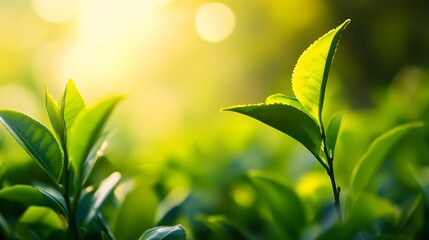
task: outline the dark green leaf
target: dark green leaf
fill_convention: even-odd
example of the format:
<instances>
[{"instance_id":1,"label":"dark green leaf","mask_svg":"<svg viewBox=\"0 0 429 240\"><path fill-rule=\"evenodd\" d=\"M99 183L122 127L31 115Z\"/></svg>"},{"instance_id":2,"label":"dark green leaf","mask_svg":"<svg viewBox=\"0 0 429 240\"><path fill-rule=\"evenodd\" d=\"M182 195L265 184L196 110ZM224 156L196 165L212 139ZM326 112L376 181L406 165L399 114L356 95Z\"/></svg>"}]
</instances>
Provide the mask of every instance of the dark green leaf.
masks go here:
<instances>
[{"instance_id":1,"label":"dark green leaf","mask_svg":"<svg viewBox=\"0 0 429 240\"><path fill-rule=\"evenodd\" d=\"M390 201L383 199L371 194L362 194L357 198L349 201L349 210L344 222L338 223L326 231L317 238L319 240L342 239L354 239L353 237L360 231L366 230L368 228L376 221L380 219L385 219L392 222L396 222L399 211Z\"/></svg>"},{"instance_id":2,"label":"dark green leaf","mask_svg":"<svg viewBox=\"0 0 429 240\"><path fill-rule=\"evenodd\" d=\"M100 186L95 193L92 198L90 204L90 209L84 213L86 217L84 221L86 223L92 221L99 209L105 201L108 196L113 192L115 188L118 184L121 178L121 174L118 172L114 172L116 173L113 173L107 178L101 182Z\"/></svg>"},{"instance_id":3,"label":"dark green leaf","mask_svg":"<svg viewBox=\"0 0 429 240\"><path fill-rule=\"evenodd\" d=\"M49 202L47 200L35 187L27 185L15 185L13 186L7 187L0 190L0 198L18 202L25 205L49 206L50 206Z\"/></svg>"},{"instance_id":4,"label":"dark green leaf","mask_svg":"<svg viewBox=\"0 0 429 240\"><path fill-rule=\"evenodd\" d=\"M373 176L379 168L392 146L404 135L411 129L423 126L422 122L414 122L398 126L383 134L374 140L367 151L359 161L354 168L351 176L350 183L352 194L358 195L363 192Z\"/></svg>"},{"instance_id":5,"label":"dark green leaf","mask_svg":"<svg viewBox=\"0 0 429 240\"><path fill-rule=\"evenodd\" d=\"M94 144L97 142L110 115L116 105L124 96L113 96L99 102L94 105L87 111L82 112L77 118L73 127L70 131L70 135L68 144L68 148L72 165L76 174L82 177L84 164L86 161Z\"/></svg>"},{"instance_id":6,"label":"dark green leaf","mask_svg":"<svg viewBox=\"0 0 429 240\"><path fill-rule=\"evenodd\" d=\"M46 186L44 186L40 184L40 186L37 186L37 190L42 194L49 203L49 207L50 207L57 212L67 218L69 216L64 197L56 190Z\"/></svg>"},{"instance_id":7,"label":"dark green leaf","mask_svg":"<svg viewBox=\"0 0 429 240\"><path fill-rule=\"evenodd\" d=\"M344 29L351 21L347 20L338 27L332 30L317 40L311 45L304 52L300 57L294 69L292 77L292 85L294 93L298 99L320 123L323 106L325 90L329 72L340 37Z\"/></svg>"},{"instance_id":8,"label":"dark green leaf","mask_svg":"<svg viewBox=\"0 0 429 240\"><path fill-rule=\"evenodd\" d=\"M178 226L158 227L152 228L146 231L139 239L140 240L186 240L186 232L184 228L180 225L176 225Z\"/></svg>"},{"instance_id":9,"label":"dark green leaf","mask_svg":"<svg viewBox=\"0 0 429 240\"><path fill-rule=\"evenodd\" d=\"M280 232L288 239L299 239L302 231L306 225L306 215L303 204L294 189L288 186L279 180L275 179L269 173L251 172L249 175L256 189L258 194L267 207L272 217Z\"/></svg>"},{"instance_id":10,"label":"dark green leaf","mask_svg":"<svg viewBox=\"0 0 429 240\"><path fill-rule=\"evenodd\" d=\"M0 212L0 237L3 237L7 239L11 238L12 233L12 229L8 222Z\"/></svg>"},{"instance_id":11,"label":"dark green leaf","mask_svg":"<svg viewBox=\"0 0 429 240\"><path fill-rule=\"evenodd\" d=\"M108 226L103 219L100 213L97 213L94 218L97 225L101 231L102 233L102 239L114 240L115 238L113 234Z\"/></svg>"},{"instance_id":12,"label":"dark green leaf","mask_svg":"<svg viewBox=\"0 0 429 240\"><path fill-rule=\"evenodd\" d=\"M328 150L329 151L331 156L333 156L335 149L337 139L341 124L342 120L342 114L341 114L338 113L333 115L328 123L328 125L326 135L326 139Z\"/></svg>"},{"instance_id":13,"label":"dark green leaf","mask_svg":"<svg viewBox=\"0 0 429 240\"><path fill-rule=\"evenodd\" d=\"M48 174L54 181L58 183L61 177L63 166L64 157L63 154L62 149L53 135L45 126L33 119L21 113L8 110L0 110L0 120L2 123L10 133L26 151Z\"/></svg>"},{"instance_id":14,"label":"dark green leaf","mask_svg":"<svg viewBox=\"0 0 429 240\"><path fill-rule=\"evenodd\" d=\"M211 230L210 235L214 237L213 239L234 240L240 240L245 239L247 240L252 239L252 235L246 231L243 227L238 226L238 224L227 218L223 216L197 216L197 219Z\"/></svg>"},{"instance_id":15,"label":"dark green leaf","mask_svg":"<svg viewBox=\"0 0 429 240\"><path fill-rule=\"evenodd\" d=\"M65 140L65 131L64 120L59 106L52 96L48 91L48 90L45 84L45 103L49 118L52 126L59 139L60 140L64 142Z\"/></svg>"},{"instance_id":16,"label":"dark green leaf","mask_svg":"<svg viewBox=\"0 0 429 240\"><path fill-rule=\"evenodd\" d=\"M190 194L190 189L185 187L176 187L161 201L157 209L157 213L155 219L155 223L160 223L162 220L168 213L181 204L187 199Z\"/></svg>"},{"instance_id":17,"label":"dark green leaf","mask_svg":"<svg viewBox=\"0 0 429 240\"><path fill-rule=\"evenodd\" d=\"M235 106L223 109L223 111L234 111L249 116L262 122L290 136L302 144L315 156L319 156L321 147L321 135L318 124L309 115L292 105L288 105L276 103L277 104L259 104ZM296 100L291 100L294 104L298 104Z\"/></svg>"},{"instance_id":18,"label":"dark green leaf","mask_svg":"<svg viewBox=\"0 0 429 240\"><path fill-rule=\"evenodd\" d=\"M69 80L66 86L66 88L60 100L60 109L63 116L64 121L67 131L69 131L73 125L74 122L78 114L85 109L85 104L83 99L75 85L73 81Z\"/></svg>"}]
</instances>

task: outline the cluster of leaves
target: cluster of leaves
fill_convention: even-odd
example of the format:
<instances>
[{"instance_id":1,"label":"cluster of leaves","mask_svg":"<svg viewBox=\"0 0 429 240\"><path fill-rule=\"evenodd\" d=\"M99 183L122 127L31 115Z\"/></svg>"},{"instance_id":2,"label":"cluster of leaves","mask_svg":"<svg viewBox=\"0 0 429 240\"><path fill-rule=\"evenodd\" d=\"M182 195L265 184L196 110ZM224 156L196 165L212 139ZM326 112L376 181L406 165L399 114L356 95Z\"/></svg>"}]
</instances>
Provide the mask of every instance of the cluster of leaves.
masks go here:
<instances>
[{"instance_id":1,"label":"cluster of leaves","mask_svg":"<svg viewBox=\"0 0 429 240\"><path fill-rule=\"evenodd\" d=\"M422 127L422 122L414 122L398 126L376 138L354 168L347 187L346 208L344 213L340 206L340 187L336 185L333 165L337 138L342 120L342 114L335 114L330 118L327 128L324 127L322 112L329 71L340 37L350 20L346 20L343 24L327 33L312 44L300 57L295 67L292 78L293 91L296 97L289 97L282 94L276 94L268 97L265 103L234 106L222 110L237 112L258 120L290 136L306 147L324 168L331 182L334 199L334 203L338 216L338 221L320 234L316 234L317 239L350 239L359 234L364 237L361 232L378 220L388 217L397 216L397 209L388 201L366 191L367 186L381 165L387 154L394 144L406 133L412 129ZM305 208L295 190L290 186L268 173L260 172L253 172L248 175L266 205L274 224L282 237L286 239L296 239L300 237L308 226ZM397 226L401 226L408 218L404 218L396 222ZM345 212L345 218L342 217Z\"/></svg>"},{"instance_id":2,"label":"cluster of leaves","mask_svg":"<svg viewBox=\"0 0 429 240\"><path fill-rule=\"evenodd\" d=\"M104 98L92 105L87 107L74 83L69 81L60 100L56 102L45 86L46 108L52 126L53 132L39 122L22 113L10 110L0 110L0 121L27 153L31 156L50 178L51 184L35 182L34 186L28 185L16 185L0 189L0 198L15 201L29 206L20 218L19 223L29 226L45 226L38 229L32 229L27 232L19 230L19 224L8 223L0 214L0 225L6 237L12 239L16 238L33 239L55 239L67 237L69 239L114 239L115 237L100 209L112 196L121 179L120 172L114 172L100 182L88 186L87 182L98 159L103 155L103 151L107 144L108 133L104 132L104 128L110 115L118 103L123 99L123 95L115 95ZM186 238L185 230L180 225L172 227L159 227L148 230L139 239L182 239Z\"/></svg>"}]
</instances>

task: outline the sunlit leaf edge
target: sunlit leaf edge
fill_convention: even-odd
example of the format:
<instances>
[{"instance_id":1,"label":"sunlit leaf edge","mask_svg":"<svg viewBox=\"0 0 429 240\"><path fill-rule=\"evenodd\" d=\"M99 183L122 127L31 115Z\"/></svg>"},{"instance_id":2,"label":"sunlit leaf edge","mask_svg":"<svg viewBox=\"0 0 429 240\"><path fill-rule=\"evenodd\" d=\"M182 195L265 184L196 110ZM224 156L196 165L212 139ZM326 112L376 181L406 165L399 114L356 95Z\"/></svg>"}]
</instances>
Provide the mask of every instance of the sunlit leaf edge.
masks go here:
<instances>
[{"instance_id":1,"label":"sunlit leaf edge","mask_svg":"<svg viewBox=\"0 0 429 240\"><path fill-rule=\"evenodd\" d=\"M323 121L321 115L323 107L325 91L331 64L333 60L341 35L343 31L352 20L348 19L339 26L331 30L319 38L308 47L301 55L298 59L293 71L292 76L292 89L295 95L303 105L307 108L310 113L319 122ZM322 79L320 79L320 89L315 89L319 98L320 99L308 99L308 94L303 93L298 85L303 85L298 83L302 80L297 75L298 70L303 64L304 59L311 57L311 53L313 49L320 49L319 45L321 40L334 33L335 34L330 45L326 60L324 65ZM307 82L302 84L304 84L308 87L309 83ZM312 102L312 104L307 104L308 101Z\"/></svg>"}]
</instances>

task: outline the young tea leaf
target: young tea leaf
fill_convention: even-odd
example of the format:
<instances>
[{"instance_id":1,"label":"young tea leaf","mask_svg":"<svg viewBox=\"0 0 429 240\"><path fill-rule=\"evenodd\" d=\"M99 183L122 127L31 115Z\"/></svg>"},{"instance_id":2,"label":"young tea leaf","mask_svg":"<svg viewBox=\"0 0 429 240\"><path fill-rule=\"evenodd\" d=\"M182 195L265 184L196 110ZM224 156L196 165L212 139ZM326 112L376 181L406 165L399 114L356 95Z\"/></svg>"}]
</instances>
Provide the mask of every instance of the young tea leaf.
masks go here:
<instances>
[{"instance_id":1,"label":"young tea leaf","mask_svg":"<svg viewBox=\"0 0 429 240\"><path fill-rule=\"evenodd\" d=\"M152 228L146 231L139 239L140 240L186 240L186 232L182 225L176 225L178 226L158 227Z\"/></svg>"},{"instance_id":2,"label":"young tea leaf","mask_svg":"<svg viewBox=\"0 0 429 240\"><path fill-rule=\"evenodd\" d=\"M420 122L414 122L412 123L404 124L396 127L385 133L380 136L373 141L367 151L359 161L354 168L351 177L350 182L351 190L353 194L358 195L363 191L368 184L375 173L378 170L390 149L403 135L413 128L418 128L424 125Z\"/></svg>"},{"instance_id":3,"label":"young tea leaf","mask_svg":"<svg viewBox=\"0 0 429 240\"><path fill-rule=\"evenodd\" d=\"M52 126L59 139L59 140L64 141L65 137L65 133L64 120L59 106L52 96L48 91L48 90L45 84L45 103L49 118Z\"/></svg>"},{"instance_id":4,"label":"young tea leaf","mask_svg":"<svg viewBox=\"0 0 429 240\"><path fill-rule=\"evenodd\" d=\"M67 131L69 131L74 123L75 119L80 112L85 109L85 104L83 99L75 85L73 81L69 80L66 86L66 88L60 100L60 109L64 119L65 124Z\"/></svg>"},{"instance_id":5,"label":"young tea leaf","mask_svg":"<svg viewBox=\"0 0 429 240\"><path fill-rule=\"evenodd\" d=\"M77 118L73 127L70 132L68 144L68 149L73 168L76 174L82 176L83 166L93 146L98 140L109 117L114 108L123 97L124 96L114 96L99 102L86 111L82 112Z\"/></svg>"},{"instance_id":6,"label":"young tea leaf","mask_svg":"<svg viewBox=\"0 0 429 240\"><path fill-rule=\"evenodd\" d=\"M273 218L274 222L287 239L299 239L301 232L306 225L306 216L303 204L295 191L295 190L278 180L272 177L270 173L252 172L249 175L259 195L266 205Z\"/></svg>"},{"instance_id":7,"label":"young tea leaf","mask_svg":"<svg viewBox=\"0 0 429 240\"><path fill-rule=\"evenodd\" d=\"M328 124L326 135L326 141L328 150L330 153L331 157L333 156L335 149L337 139L341 124L342 120L342 114L336 113L338 114L334 114L329 121Z\"/></svg>"},{"instance_id":8,"label":"young tea leaf","mask_svg":"<svg viewBox=\"0 0 429 240\"><path fill-rule=\"evenodd\" d=\"M342 32L351 21L347 20L338 27L332 30L314 42L300 57L294 69L292 77L292 85L294 93L298 99L320 123L321 121L321 114L323 107L324 97L326 85L331 64Z\"/></svg>"},{"instance_id":9,"label":"young tea leaf","mask_svg":"<svg viewBox=\"0 0 429 240\"><path fill-rule=\"evenodd\" d=\"M0 110L0 121L24 149L48 174L57 184L61 177L64 159L63 152L61 147L51 132L47 128L37 121L21 113L9 110Z\"/></svg>"},{"instance_id":10,"label":"young tea leaf","mask_svg":"<svg viewBox=\"0 0 429 240\"><path fill-rule=\"evenodd\" d=\"M13 186L7 187L0 190L0 198L18 202L25 205L48 206L49 206L49 203L42 193L39 192L35 187L27 185L15 185Z\"/></svg>"},{"instance_id":11,"label":"young tea leaf","mask_svg":"<svg viewBox=\"0 0 429 240\"><path fill-rule=\"evenodd\" d=\"M288 105L276 103L274 104L259 104L235 106L223 109L223 111L231 111L240 113L246 115L262 122L290 136L302 144L315 156L319 156L321 145L321 135L318 124L307 114L294 106L300 103L296 100L290 99L293 104ZM268 100L272 101L273 99Z\"/></svg>"}]
</instances>

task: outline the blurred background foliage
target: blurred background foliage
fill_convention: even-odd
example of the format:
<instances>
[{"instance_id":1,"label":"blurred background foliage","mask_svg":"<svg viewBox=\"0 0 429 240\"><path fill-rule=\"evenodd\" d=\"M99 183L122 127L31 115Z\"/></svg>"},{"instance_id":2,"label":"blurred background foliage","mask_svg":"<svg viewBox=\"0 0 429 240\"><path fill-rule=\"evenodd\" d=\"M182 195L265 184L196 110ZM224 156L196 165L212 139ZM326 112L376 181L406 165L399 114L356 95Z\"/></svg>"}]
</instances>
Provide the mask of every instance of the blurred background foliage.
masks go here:
<instances>
[{"instance_id":1,"label":"blurred background foliage","mask_svg":"<svg viewBox=\"0 0 429 240\"><path fill-rule=\"evenodd\" d=\"M334 217L330 204L332 196L328 177L307 150L288 137L259 123L235 114L218 112L223 107L239 104L263 102L268 95L279 92L292 96L290 80L294 65L301 53L316 39L348 18L353 21L343 35L330 75L326 101L326 112L344 111L345 115L337 149L336 171L339 183L346 191L350 174L355 164L374 138L392 127L411 120L429 120L429 2L424 0L398 1L326 1L308 0L262 1L228 0L216 2L196 0L16 0L0 2L0 107L15 109L48 123L44 108L44 81L57 100L68 79L73 79L87 101L92 101L109 92L126 92L128 97L115 112L109 126L115 133L106 152L106 158L97 165L100 179L118 169L126 177L116 194L124 203L119 211L106 210L106 214L113 216L111 224L119 239L137 239L142 230L158 224L183 224L189 231L191 239L212 239L226 229L241 229L240 233L232 231L236 240L251 235L257 238L277 237L276 229L269 224L270 220L247 176L248 170L267 170L292 185L307 204L311 225L308 236ZM429 234L429 128L408 135L395 147L371 184L371 191L391 201L400 209L406 209L419 195L423 199L411 224L403 233L414 237ZM0 187L48 180L11 137L1 127L0 132ZM26 208L3 200L0 209L4 216L19 216Z\"/></svg>"}]
</instances>

